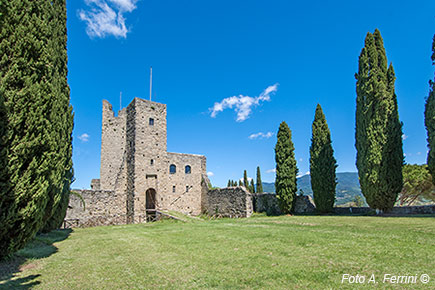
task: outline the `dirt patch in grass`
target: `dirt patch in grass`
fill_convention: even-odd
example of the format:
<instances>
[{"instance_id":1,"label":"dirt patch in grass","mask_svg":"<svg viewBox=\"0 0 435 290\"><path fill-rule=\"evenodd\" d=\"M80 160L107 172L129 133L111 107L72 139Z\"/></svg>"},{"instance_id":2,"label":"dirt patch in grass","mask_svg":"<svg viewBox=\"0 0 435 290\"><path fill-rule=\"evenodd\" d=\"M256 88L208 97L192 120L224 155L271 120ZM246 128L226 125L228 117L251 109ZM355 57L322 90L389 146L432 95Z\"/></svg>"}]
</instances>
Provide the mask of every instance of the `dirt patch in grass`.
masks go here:
<instances>
[{"instance_id":1,"label":"dirt patch in grass","mask_svg":"<svg viewBox=\"0 0 435 290\"><path fill-rule=\"evenodd\" d=\"M19 268L20 271L23 271L33 269L37 267L38 266L37 263L26 263L28 264L21 265Z\"/></svg>"}]
</instances>

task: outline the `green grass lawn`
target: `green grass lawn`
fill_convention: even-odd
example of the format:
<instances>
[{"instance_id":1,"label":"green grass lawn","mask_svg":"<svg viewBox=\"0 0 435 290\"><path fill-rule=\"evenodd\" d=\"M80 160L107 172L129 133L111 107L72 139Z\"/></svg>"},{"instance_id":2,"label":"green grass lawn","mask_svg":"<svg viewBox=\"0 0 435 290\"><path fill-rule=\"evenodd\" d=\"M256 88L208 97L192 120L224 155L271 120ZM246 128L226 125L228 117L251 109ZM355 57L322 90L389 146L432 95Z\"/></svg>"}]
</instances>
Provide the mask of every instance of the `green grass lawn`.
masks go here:
<instances>
[{"instance_id":1,"label":"green grass lawn","mask_svg":"<svg viewBox=\"0 0 435 290\"><path fill-rule=\"evenodd\" d=\"M396 218L336 216L284 216L276 217L256 216L248 219L225 219L204 221L194 220L187 222L165 221L147 224L102 227L57 231L39 237L25 249L19 252L16 259L0 265L0 288L73 289L138 289L155 288L184 289L200 288L269 289L319 289L356 288L435 289L435 217ZM415 275L428 274L432 280L427 284L382 284L383 274L402 275ZM366 284L341 283L343 274L366 275ZM367 280L374 274L378 285L367 284Z\"/></svg>"}]
</instances>

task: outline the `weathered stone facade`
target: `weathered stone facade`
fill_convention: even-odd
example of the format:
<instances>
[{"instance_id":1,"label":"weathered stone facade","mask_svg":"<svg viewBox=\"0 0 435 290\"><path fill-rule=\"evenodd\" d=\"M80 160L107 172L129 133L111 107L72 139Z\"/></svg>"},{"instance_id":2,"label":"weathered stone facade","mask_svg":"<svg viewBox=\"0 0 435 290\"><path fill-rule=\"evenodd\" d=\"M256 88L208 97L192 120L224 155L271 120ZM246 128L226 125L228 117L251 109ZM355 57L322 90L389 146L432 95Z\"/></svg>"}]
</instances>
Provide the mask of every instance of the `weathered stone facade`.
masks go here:
<instances>
[{"instance_id":1,"label":"weathered stone facade","mask_svg":"<svg viewBox=\"0 0 435 290\"><path fill-rule=\"evenodd\" d=\"M226 188L210 190L205 196L204 203L205 213L211 216L220 217L228 217L232 218L249 217L253 214L253 202L252 195L243 187L228 187Z\"/></svg>"},{"instance_id":2,"label":"weathered stone facade","mask_svg":"<svg viewBox=\"0 0 435 290\"><path fill-rule=\"evenodd\" d=\"M147 209L168 210L175 210L186 214L199 215L203 209L203 196L207 191L207 186L203 186L202 182L206 175L206 157L201 155L173 153L167 152L167 138L166 105L146 100L135 98L127 107L123 109L115 116L110 103L103 100L101 156L100 179L93 179L90 186L95 193L83 192L89 200L90 208L98 205L98 209L92 209L93 216L113 212L126 217L125 223L142 222ZM80 216L73 205L73 209L68 210L67 218L75 218ZM87 214L81 211L83 221L88 219Z\"/></svg>"}]
</instances>

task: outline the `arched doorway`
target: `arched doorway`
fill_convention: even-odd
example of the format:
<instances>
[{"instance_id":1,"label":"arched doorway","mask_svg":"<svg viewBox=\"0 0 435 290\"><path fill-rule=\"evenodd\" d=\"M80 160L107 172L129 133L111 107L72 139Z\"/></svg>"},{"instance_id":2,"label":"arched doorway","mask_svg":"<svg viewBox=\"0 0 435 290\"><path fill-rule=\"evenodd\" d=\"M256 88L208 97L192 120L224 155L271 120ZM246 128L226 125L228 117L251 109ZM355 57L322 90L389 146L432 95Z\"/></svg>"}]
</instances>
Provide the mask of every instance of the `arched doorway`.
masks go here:
<instances>
[{"instance_id":1,"label":"arched doorway","mask_svg":"<svg viewBox=\"0 0 435 290\"><path fill-rule=\"evenodd\" d=\"M156 208L156 193L155 189L151 188L149 188L146 192L146 209L149 210L147 209L155 210Z\"/></svg>"},{"instance_id":2,"label":"arched doorway","mask_svg":"<svg viewBox=\"0 0 435 290\"><path fill-rule=\"evenodd\" d=\"M151 188L149 188L146 192L146 211L145 209L146 217L146 221L149 222L155 221L157 220L156 203L156 193L155 189Z\"/></svg>"}]
</instances>

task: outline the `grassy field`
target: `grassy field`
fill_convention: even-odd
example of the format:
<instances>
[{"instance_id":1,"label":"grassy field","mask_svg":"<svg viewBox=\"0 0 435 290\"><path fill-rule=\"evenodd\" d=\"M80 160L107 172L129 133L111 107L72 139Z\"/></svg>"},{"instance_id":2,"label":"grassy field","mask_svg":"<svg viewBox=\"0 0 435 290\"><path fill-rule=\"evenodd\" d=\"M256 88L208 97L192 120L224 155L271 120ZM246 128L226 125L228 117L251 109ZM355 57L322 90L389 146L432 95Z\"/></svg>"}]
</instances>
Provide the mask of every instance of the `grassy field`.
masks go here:
<instances>
[{"instance_id":1,"label":"grassy field","mask_svg":"<svg viewBox=\"0 0 435 290\"><path fill-rule=\"evenodd\" d=\"M165 221L149 224L127 225L56 231L40 236L13 260L0 264L0 288L27 289L31 287L38 289L139 289L155 288L184 289L204 288L265 289L352 289L356 288L435 289L435 217L398 218L323 216L288 216L274 217L256 216L248 219L225 219L205 221L194 220L187 222ZM401 275L417 275L428 274L432 280L426 285L419 280L414 284L383 284L384 274ZM341 283L343 274L367 276L364 284ZM377 284L368 284L368 279L374 273Z\"/></svg>"}]
</instances>

